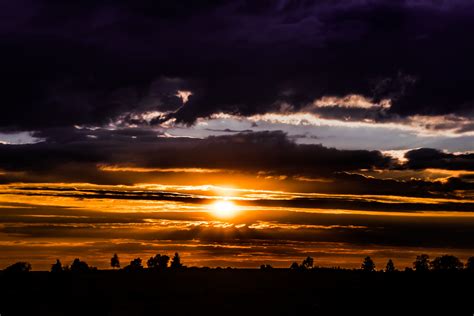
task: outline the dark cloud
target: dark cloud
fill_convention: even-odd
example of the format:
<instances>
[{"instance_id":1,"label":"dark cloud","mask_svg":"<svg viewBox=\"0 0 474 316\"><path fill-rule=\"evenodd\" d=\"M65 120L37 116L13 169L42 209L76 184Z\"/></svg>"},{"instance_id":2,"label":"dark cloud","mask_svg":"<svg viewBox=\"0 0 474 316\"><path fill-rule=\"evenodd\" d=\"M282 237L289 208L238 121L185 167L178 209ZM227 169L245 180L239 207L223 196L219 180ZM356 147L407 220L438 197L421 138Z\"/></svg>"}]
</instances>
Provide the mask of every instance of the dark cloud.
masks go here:
<instances>
[{"instance_id":1,"label":"dark cloud","mask_svg":"<svg viewBox=\"0 0 474 316\"><path fill-rule=\"evenodd\" d=\"M415 114L433 115L454 113L472 117L471 75L474 69L472 59L474 44L465 37L474 30L474 7L471 1L354 1L344 2L322 1L281 1L277 2L231 1L201 1L197 4L186 1L89 1L73 4L45 0L25 1L1 5L4 18L0 24L2 59L2 113L0 127L5 130L35 130L56 126L106 124L121 115L151 110L172 111L179 122L192 123L197 118L221 111L243 115L277 110L283 102L290 103L297 109L324 95L344 95L356 93L379 100L390 97L393 101L389 114L405 116ZM178 89L194 92L186 106L174 95Z\"/></svg>"},{"instance_id":2,"label":"dark cloud","mask_svg":"<svg viewBox=\"0 0 474 316\"><path fill-rule=\"evenodd\" d=\"M399 180L393 179L388 175L380 178L368 177L360 174L352 173L337 173L329 176L321 181L296 177L296 180L300 180L300 190L306 192L316 192L330 194L336 194L340 193L360 195L391 195L413 197L433 197L458 198L462 197L457 191L462 190L467 192L474 190L474 184L466 177L451 177L445 181L435 181L427 179L415 179L417 178ZM399 210L403 211L426 210L431 210L447 208L453 210L469 210L469 206L455 203L449 206L450 203L437 205L420 205L416 203L406 203L399 201L400 203L390 205L373 201L356 201L352 200L344 201L339 199L325 198L320 198L316 199L311 198L292 200L287 206L313 207L334 208L364 209L371 210ZM309 182L310 183L306 188L305 185Z\"/></svg>"},{"instance_id":3,"label":"dark cloud","mask_svg":"<svg viewBox=\"0 0 474 316\"><path fill-rule=\"evenodd\" d=\"M256 173L261 171L274 174L330 175L334 172L387 167L392 163L392 159L383 155L378 151L356 150L339 150L318 145L300 145L290 141L284 133L279 131L272 132L240 133L234 135L214 136L203 139L177 138L167 138L152 131L134 130L116 131L71 129L73 130L50 130L41 136L49 137L47 141L39 143L19 146L13 145L0 145L0 168L9 171L28 171L61 177L61 169L66 172L69 167L69 174L62 175L71 180L83 177L89 172L96 170L98 164L124 165L151 168L203 168L233 170Z\"/></svg>"},{"instance_id":4,"label":"dark cloud","mask_svg":"<svg viewBox=\"0 0 474 316\"><path fill-rule=\"evenodd\" d=\"M414 169L422 169L433 168L455 170L463 170L474 171L474 154L470 153L464 154L460 154L446 153L436 149L422 148L407 152L404 157L408 160L405 165L407 168Z\"/></svg>"},{"instance_id":5,"label":"dark cloud","mask_svg":"<svg viewBox=\"0 0 474 316\"><path fill-rule=\"evenodd\" d=\"M453 177L446 181L431 181L419 179L398 180L368 177L356 173L360 170L414 169L434 168L460 170L473 170L473 154L451 154L432 149L421 149L409 151L406 155L408 161L401 165L378 151L356 150L340 150L319 145L297 144L283 132L248 132L219 136L211 136L205 139L189 138L168 138L161 132L148 129L128 128L115 130L65 129L49 129L39 133L46 141L34 144L20 145L0 145L0 169L6 172L0 178L1 183L24 182L83 182L103 184L130 184L147 182L158 177L156 173L175 168L199 168L216 170L231 177L233 172L243 173L251 176L270 177L288 176L279 180L282 185L293 185L303 192L366 194L436 197L457 197L457 191L474 191L473 182L464 177L458 178ZM287 206L338 208L351 208L347 203L336 200L292 200ZM193 196L158 192L154 195L126 195L122 198L193 201ZM122 172L107 172L100 168L104 166L149 168L151 172L133 172L133 169ZM365 209L388 208L374 203L351 202L354 209ZM394 209L418 210L417 206L397 204ZM102 197L111 194L120 199L123 193L112 192L95 192ZM467 205L449 205L450 209L465 209ZM197 198L196 203L203 202Z\"/></svg>"}]
</instances>

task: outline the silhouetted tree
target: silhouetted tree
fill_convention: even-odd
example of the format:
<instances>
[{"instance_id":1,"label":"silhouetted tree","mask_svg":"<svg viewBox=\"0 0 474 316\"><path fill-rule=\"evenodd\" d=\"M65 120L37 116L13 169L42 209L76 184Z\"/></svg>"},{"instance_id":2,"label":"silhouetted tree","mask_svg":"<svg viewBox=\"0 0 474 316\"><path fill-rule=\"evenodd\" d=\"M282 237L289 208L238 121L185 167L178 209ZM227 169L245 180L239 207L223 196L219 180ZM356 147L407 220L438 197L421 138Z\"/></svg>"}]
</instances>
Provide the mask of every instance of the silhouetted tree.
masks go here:
<instances>
[{"instance_id":1,"label":"silhouetted tree","mask_svg":"<svg viewBox=\"0 0 474 316\"><path fill-rule=\"evenodd\" d=\"M420 254L422 255L417 256L414 262L413 263L413 267L415 271L420 272L425 272L429 270L429 256L425 254Z\"/></svg>"},{"instance_id":2,"label":"silhouetted tree","mask_svg":"<svg viewBox=\"0 0 474 316\"><path fill-rule=\"evenodd\" d=\"M309 269L313 267L313 263L314 261L312 257L308 256L303 260L301 264L296 263L298 262L293 262L290 267L291 270L301 270L301 271Z\"/></svg>"},{"instance_id":3,"label":"silhouetted tree","mask_svg":"<svg viewBox=\"0 0 474 316\"><path fill-rule=\"evenodd\" d=\"M56 263L52 264L51 268L51 272L54 273L64 272L63 271L63 269L62 264L58 258L56 261Z\"/></svg>"},{"instance_id":4,"label":"silhouetted tree","mask_svg":"<svg viewBox=\"0 0 474 316\"><path fill-rule=\"evenodd\" d=\"M169 260L170 262L170 257L166 255L162 255L160 258L159 263L159 268L164 269L166 269L168 266Z\"/></svg>"},{"instance_id":5,"label":"silhouetted tree","mask_svg":"<svg viewBox=\"0 0 474 316\"><path fill-rule=\"evenodd\" d=\"M450 255L444 255L440 257L436 257L431 263L431 266L433 270L438 271L450 271L461 270L463 267L463 263L457 257Z\"/></svg>"},{"instance_id":6,"label":"silhouetted tree","mask_svg":"<svg viewBox=\"0 0 474 316\"><path fill-rule=\"evenodd\" d=\"M389 259L386 266L385 271L388 272L392 272L396 271L396 269L392 260L393 259Z\"/></svg>"},{"instance_id":7,"label":"silhouetted tree","mask_svg":"<svg viewBox=\"0 0 474 316\"><path fill-rule=\"evenodd\" d=\"M126 266L122 269L125 271L130 272L139 271L143 270L142 261L142 259L140 258L136 258L132 260L131 260L129 265Z\"/></svg>"},{"instance_id":8,"label":"silhouetted tree","mask_svg":"<svg viewBox=\"0 0 474 316\"><path fill-rule=\"evenodd\" d=\"M150 257L147 261L147 266L150 270L151 269L157 268L158 264L158 258L162 255L158 254L153 257Z\"/></svg>"},{"instance_id":9,"label":"silhouetted tree","mask_svg":"<svg viewBox=\"0 0 474 316\"><path fill-rule=\"evenodd\" d=\"M142 259L140 258L136 258L134 259L130 262L130 266L135 269L141 269L143 268L142 263Z\"/></svg>"},{"instance_id":10,"label":"silhouetted tree","mask_svg":"<svg viewBox=\"0 0 474 316\"><path fill-rule=\"evenodd\" d=\"M375 271L375 264L369 255L364 260L361 267L363 271L367 272L371 272Z\"/></svg>"},{"instance_id":11,"label":"silhouetted tree","mask_svg":"<svg viewBox=\"0 0 474 316\"><path fill-rule=\"evenodd\" d=\"M115 269L116 268L120 268L120 263L118 255L115 253L111 259L110 262L111 267Z\"/></svg>"},{"instance_id":12,"label":"silhouetted tree","mask_svg":"<svg viewBox=\"0 0 474 316\"><path fill-rule=\"evenodd\" d=\"M312 257L309 256L307 257L303 260L301 266L299 267L302 267L304 269L309 269L313 267L313 263L314 261Z\"/></svg>"},{"instance_id":13,"label":"silhouetted tree","mask_svg":"<svg viewBox=\"0 0 474 316\"><path fill-rule=\"evenodd\" d=\"M268 264L262 264L260 267L261 270L270 270L274 268L270 265Z\"/></svg>"},{"instance_id":14,"label":"silhouetted tree","mask_svg":"<svg viewBox=\"0 0 474 316\"><path fill-rule=\"evenodd\" d=\"M474 271L474 256L467 258L466 269L470 271Z\"/></svg>"},{"instance_id":15,"label":"silhouetted tree","mask_svg":"<svg viewBox=\"0 0 474 316\"><path fill-rule=\"evenodd\" d=\"M290 267L291 270L299 270L300 268L299 264L297 262L293 262Z\"/></svg>"},{"instance_id":16,"label":"silhouetted tree","mask_svg":"<svg viewBox=\"0 0 474 316\"><path fill-rule=\"evenodd\" d=\"M168 267L168 263L170 259L169 257L170 256L157 254L153 257L149 257L151 258L147 261L147 264L148 268L153 269L159 269L163 270L167 268Z\"/></svg>"},{"instance_id":17,"label":"silhouetted tree","mask_svg":"<svg viewBox=\"0 0 474 316\"><path fill-rule=\"evenodd\" d=\"M179 255L177 251L172 259L170 266L171 268L176 269L182 268L183 266L181 262L180 256Z\"/></svg>"},{"instance_id":18,"label":"silhouetted tree","mask_svg":"<svg viewBox=\"0 0 474 316\"><path fill-rule=\"evenodd\" d=\"M6 273L26 273L31 271L31 264L27 262L17 262L5 268L4 271Z\"/></svg>"},{"instance_id":19,"label":"silhouetted tree","mask_svg":"<svg viewBox=\"0 0 474 316\"><path fill-rule=\"evenodd\" d=\"M86 262L82 261L78 258L76 258L71 265L69 269L70 269L71 272L81 273L90 271L91 270L89 266Z\"/></svg>"}]
</instances>

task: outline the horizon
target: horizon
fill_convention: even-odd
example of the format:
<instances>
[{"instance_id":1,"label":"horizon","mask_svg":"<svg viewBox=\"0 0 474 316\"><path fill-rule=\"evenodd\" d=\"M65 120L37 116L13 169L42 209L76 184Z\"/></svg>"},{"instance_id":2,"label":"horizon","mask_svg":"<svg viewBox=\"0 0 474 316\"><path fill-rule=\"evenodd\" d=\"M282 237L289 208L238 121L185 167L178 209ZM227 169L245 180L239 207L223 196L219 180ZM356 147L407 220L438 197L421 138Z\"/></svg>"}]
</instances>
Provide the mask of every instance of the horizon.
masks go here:
<instances>
[{"instance_id":1,"label":"horizon","mask_svg":"<svg viewBox=\"0 0 474 316\"><path fill-rule=\"evenodd\" d=\"M256 267L246 266L237 267L225 266L199 266L193 265L189 266L184 262L178 252L175 252L173 256L162 253L153 255L149 259L138 257L124 260L115 252L109 261L108 265L100 267L92 265L86 260L79 258L74 258L69 265L64 261L64 265L60 258L50 265L49 269L35 270L28 261L20 261L10 264L4 269L0 271L9 274L15 275L19 273L25 273L33 271L38 272L50 272L55 274L68 272L83 273L101 271L123 271L128 273L147 270L156 271L192 269L236 269L270 271L275 269L299 271L320 270L334 270L361 271L365 273L382 272L386 273L401 272L415 272L419 273L436 272L456 272L463 271L472 272L474 268L474 256L469 257L465 260L461 260L455 256L446 254L433 258L426 254L420 254L416 256L409 266L399 266L394 263L392 259L389 259L383 264L376 263L370 256L365 256L358 267L324 266L315 263L314 258L309 256L300 261L293 261L290 266L285 267L279 266L275 267L270 264L262 264ZM160 257L165 260L160 262Z\"/></svg>"}]
</instances>

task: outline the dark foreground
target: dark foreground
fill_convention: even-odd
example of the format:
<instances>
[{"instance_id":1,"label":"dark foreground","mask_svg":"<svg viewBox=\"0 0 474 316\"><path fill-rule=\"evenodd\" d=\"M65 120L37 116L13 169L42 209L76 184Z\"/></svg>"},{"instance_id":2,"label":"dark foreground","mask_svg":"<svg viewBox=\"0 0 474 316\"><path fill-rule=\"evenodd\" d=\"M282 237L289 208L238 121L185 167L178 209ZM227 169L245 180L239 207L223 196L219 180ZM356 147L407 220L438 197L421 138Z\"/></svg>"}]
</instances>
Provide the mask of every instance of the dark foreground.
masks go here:
<instances>
[{"instance_id":1,"label":"dark foreground","mask_svg":"<svg viewBox=\"0 0 474 316\"><path fill-rule=\"evenodd\" d=\"M178 271L152 272L97 271L84 274L67 273L55 274L44 272L34 272L21 275L0 275L0 316L19 315L296 315L300 314L309 315L408 315L412 314L425 315L432 313L450 315L474 315L474 274L464 271L453 273L409 273L405 272L385 273L364 273L360 271L331 270L291 271L284 269L275 269L268 271L236 269L226 270L183 269Z\"/></svg>"}]
</instances>

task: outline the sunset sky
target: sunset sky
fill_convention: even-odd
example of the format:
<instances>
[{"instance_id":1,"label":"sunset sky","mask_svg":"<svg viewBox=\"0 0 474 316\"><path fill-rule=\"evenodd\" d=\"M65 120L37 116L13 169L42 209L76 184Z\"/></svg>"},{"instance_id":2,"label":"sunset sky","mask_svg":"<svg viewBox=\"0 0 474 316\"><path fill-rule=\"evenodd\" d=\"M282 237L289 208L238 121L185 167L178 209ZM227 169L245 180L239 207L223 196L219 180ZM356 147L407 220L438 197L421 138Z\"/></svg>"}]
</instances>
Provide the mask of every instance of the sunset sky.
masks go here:
<instances>
[{"instance_id":1,"label":"sunset sky","mask_svg":"<svg viewBox=\"0 0 474 316\"><path fill-rule=\"evenodd\" d=\"M147 258L157 253L172 254L178 250L187 266L256 267L264 263L283 268L309 255L321 266L359 267L364 257L370 255L381 269L390 257L399 269L409 265L421 252L434 256L449 253L464 259L474 254L474 4L469 0L342 1L275 0L193 1L175 0L95 1L19 0L0 3L1 98L0 139L0 269L18 260L31 262L34 270L48 269L57 258L67 264L78 257L99 268L106 268L113 253L118 253L123 265L135 257Z\"/></svg>"}]
</instances>

